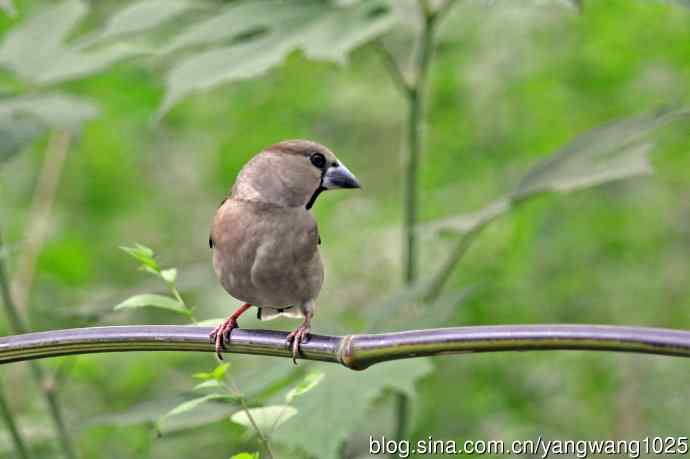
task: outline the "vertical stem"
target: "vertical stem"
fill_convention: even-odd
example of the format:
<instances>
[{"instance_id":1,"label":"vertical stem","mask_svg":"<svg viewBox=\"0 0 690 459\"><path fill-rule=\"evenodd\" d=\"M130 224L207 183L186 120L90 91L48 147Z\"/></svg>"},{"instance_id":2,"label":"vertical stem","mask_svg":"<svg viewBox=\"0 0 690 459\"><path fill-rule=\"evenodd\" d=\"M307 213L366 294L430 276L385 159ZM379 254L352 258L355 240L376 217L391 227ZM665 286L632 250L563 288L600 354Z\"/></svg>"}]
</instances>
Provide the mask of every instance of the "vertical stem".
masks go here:
<instances>
[{"instance_id":1,"label":"vertical stem","mask_svg":"<svg viewBox=\"0 0 690 459\"><path fill-rule=\"evenodd\" d=\"M20 314L26 317L36 264L49 230L49 219L71 141L71 134L67 131L60 131L51 133L46 149L44 161L34 191L25 234L25 243L17 264L16 274L13 278L13 297Z\"/></svg>"},{"instance_id":2,"label":"vertical stem","mask_svg":"<svg viewBox=\"0 0 690 459\"><path fill-rule=\"evenodd\" d=\"M0 414L5 422L10 433L14 446L15 451L18 457L22 459L29 459L30 457L29 453L22 436L15 422L13 414L5 397L3 388L0 384Z\"/></svg>"},{"instance_id":3,"label":"vertical stem","mask_svg":"<svg viewBox=\"0 0 690 459\"><path fill-rule=\"evenodd\" d=\"M29 363L32 376L45 398L51 416L55 425L64 456L69 459L74 459L77 457L74 451L61 408L56 395L54 385L49 383L46 377L42 367L36 360ZM4 259L0 256L0 292L8 319L13 333L18 334L27 333L27 328L21 318L11 295L10 288L5 266ZM3 246L2 238L0 234L0 250Z\"/></svg>"},{"instance_id":4,"label":"vertical stem","mask_svg":"<svg viewBox=\"0 0 690 459\"><path fill-rule=\"evenodd\" d=\"M419 7L422 18L422 29L418 40L414 71L414 80L407 92L408 111L407 128L407 159L405 171L404 212L404 252L405 256L404 281L406 285L414 284L418 277L418 249L416 233L416 228L418 216L418 189L420 157L423 152L423 135L426 95L426 85L434 43L434 28L436 21L436 13L431 11L428 4L425 0L419 0ZM395 394L396 406L396 427L395 438L400 441L407 436L409 412L409 399L406 393L399 392Z\"/></svg>"},{"instance_id":5,"label":"vertical stem","mask_svg":"<svg viewBox=\"0 0 690 459\"><path fill-rule=\"evenodd\" d=\"M407 147L407 157L405 175L405 191L404 195L405 211L404 221L405 243L405 269L404 280L407 285L414 283L417 279L417 266L418 252L416 236L416 229L418 209L418 178L420 157L423 152L423 134L424 108L426 96L426 84L430 61L433 49L434 24L436 16L427 10L425 6L420 6L423 16L422 32L419 38L418 49L415 65L415 80L409 89L408 94Z\"/></svg>"},{"instance_id":6,"label":"vertical stem","mask_svg":"<svg viewBox=\"0 0 690 459\"><path fill-rule=\"evenodd\" d=\"M417 88L410 89L408 108L408 126L407 130L408 140L407 156L405 168L404 209L404 248L403 252L405 257L404 266L404 282L408 285L414 283L417 277L417 244L415 230L417 218L418 168L421 143L421 129L419 121L421 113L420 104L421 100L420 93Z\"/></svg>"},{"instance_id":7,"label":"vertical stem","mask_svg":"<svg viewBox=\"0 0 690 459\"><path fill-rule=\"evenodd\" d=\"M243 394L242 394L234 380L231 380L232 387L238 397L239 402L247 417L254 429L260 442L266 451L269 459L275 459L275 457L269 443L268 439L259 427L249 409Z\"/></svg>"}]
</instances>

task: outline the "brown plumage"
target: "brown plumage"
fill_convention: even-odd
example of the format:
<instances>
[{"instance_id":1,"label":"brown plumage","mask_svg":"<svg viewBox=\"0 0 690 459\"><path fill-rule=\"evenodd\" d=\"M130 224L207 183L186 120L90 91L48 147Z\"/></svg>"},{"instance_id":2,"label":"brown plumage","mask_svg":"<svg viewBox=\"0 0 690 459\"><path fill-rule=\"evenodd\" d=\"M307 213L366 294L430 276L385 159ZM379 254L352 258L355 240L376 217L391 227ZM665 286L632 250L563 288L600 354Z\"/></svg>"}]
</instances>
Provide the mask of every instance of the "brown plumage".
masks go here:
<instances>
[{"instance_id":1,"label":"brown plumage","mask_svg":"<svg viewBox=\"0 0 690 459\"><path fill-rule=\"evenodd\" d=\"M324 273L319 251L320 238L316 222L310 210L321 191L337 188L359 188L359 184L353 174L324 146L308 140L288 140L273 145L254 156L241 170L228 198L223 201L216 214L209 242L213 250L213 267L227 293L246 303L210 334L219 357L232 329L237 327L237 318L252 305L259 307L258 318L267 320L281 315L304 318L303 323L287 337L292 348L293 360L297 357L300 345L306 338L310 330L310 322L316 307L315 301L323 283Z\"/></svg>"}]
</instances>

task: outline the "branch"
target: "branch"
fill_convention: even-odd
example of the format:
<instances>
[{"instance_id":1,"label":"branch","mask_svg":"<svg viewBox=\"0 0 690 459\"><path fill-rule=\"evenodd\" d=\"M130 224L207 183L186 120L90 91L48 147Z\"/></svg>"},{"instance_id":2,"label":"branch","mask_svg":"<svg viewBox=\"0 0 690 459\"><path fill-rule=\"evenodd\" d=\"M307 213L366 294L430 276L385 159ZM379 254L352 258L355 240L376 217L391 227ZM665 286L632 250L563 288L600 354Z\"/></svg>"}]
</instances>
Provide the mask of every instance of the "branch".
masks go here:
<instances>
[{"instance_id":1,"label":"branch","mask_svg":"<svg viewBox=\"0 0 690 459\"><path fill-rule=\"evenodd\" d=\"M690 331L643 327L591 325L500 325L496 326L474 326L407 331L390 333L337 336L312 335L302 346L302 359L338 363L353 370L362 370L376 363L393 360L456 353L540 350L587 350L629 352L690 357ZM0 364L33 359L79 354L132 351L183 351L214 352L214 346L207 341L211 327L167 325L143 325L82 328L31 333L0 338ZM286 343L287 333L279 331L236 329L232 333L227 353L258 355L291 358L291 353Z\"/></svg>"}]
</instances>

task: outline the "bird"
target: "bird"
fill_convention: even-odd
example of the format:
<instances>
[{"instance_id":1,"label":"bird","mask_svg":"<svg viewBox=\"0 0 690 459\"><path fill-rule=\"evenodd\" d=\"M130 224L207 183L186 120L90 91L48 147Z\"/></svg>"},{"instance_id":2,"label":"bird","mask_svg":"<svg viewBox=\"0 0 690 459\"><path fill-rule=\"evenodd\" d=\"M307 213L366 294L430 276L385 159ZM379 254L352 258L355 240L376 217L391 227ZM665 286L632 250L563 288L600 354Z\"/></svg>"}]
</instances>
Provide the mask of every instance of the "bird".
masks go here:
<instances>
[{"instance_id":1,"label":"bird","mask_svg":"<svg viewBox=\"0 0 690 459\"><path fill-rule=\"evenodd\" d=\"M312 208L321 193L328 190L362 188L358 179L330 149L312 140L295 139L280 141L254 155L241 169L228 195L218 208L212 223L209 245L213 252L212 261L214 270L222 286L228 294L244 303L208 335L218 357L222 360L221 352L229 342L232 330L238 327L237 319L251 307L256 305L258 320L268 320L281 316L303 319L302 323L287 336L286 344L295 364L301 351L300 345L307 341L316 307L316 301L324 281L324 269L319 250L321 239Z\"/></svg>"}]
</instances>

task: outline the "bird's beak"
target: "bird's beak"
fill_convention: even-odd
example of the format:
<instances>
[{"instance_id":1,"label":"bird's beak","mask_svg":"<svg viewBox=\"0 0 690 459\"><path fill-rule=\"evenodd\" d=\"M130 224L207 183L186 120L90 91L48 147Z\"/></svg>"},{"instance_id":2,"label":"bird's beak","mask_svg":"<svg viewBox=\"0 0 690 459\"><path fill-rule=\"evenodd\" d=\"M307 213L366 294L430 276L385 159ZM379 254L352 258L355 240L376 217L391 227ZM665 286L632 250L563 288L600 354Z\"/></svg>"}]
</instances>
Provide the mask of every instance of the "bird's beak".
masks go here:
<instances>
[{"instance_id":1,"label":"bird's beak","mask_svg":"<svg viewBox=\"0 0 690 459\"><path fill-rule=\"evenodd\" d=\"M343 163L339 162L337 166L330 166L327 170L323 180L322 187L326 189L347 188L361 188L361 186L357 179Z\"/></svg>"}]
</instances>

